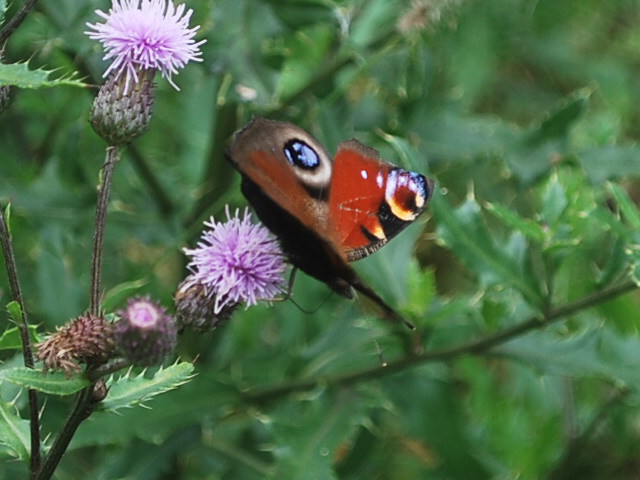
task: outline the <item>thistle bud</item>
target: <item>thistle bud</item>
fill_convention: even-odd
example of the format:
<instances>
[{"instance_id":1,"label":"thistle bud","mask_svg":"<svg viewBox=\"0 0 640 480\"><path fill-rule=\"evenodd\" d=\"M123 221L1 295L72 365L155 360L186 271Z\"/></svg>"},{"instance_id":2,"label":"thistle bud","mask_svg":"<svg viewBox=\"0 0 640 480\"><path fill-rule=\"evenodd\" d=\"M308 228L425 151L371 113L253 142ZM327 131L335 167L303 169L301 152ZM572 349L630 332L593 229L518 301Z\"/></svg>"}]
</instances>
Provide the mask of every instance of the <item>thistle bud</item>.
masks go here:
<instances>
[{"instance_id":1,"label":"thistle bud","mask_svg":"<svg viewBox=\"0 0 640 480\"><path fill-rule=\"evenodd\" d=\"M179 286L174 295L174 303L176 311L175 318L179 329L191 329L199 333L204 333L215 329L223 325L230 317L237 307L239 303L232 303L226 304L216 312L216 299L215 295L208 292L206 286L195 281L192 276L188 276Z\"/></svg>"},{"instance_id":2,"label":"thistle bud","mask_svg":"<svg viewBox=\"0 0 640 480\"><path fill-rule=\"evenodd\" d=\"M166 357L170 355L175 347L177 338L177 330L172 318L167 314L164 308L146 298L136 298L130 300L125 310L119 312L120 320L116 323L115 338L117 349L125 358L135 365L144 366L149 366L161 363Z\"/></svg>"},{"instance_id":3,"label":"thistle bud","mask_svg":"<svg viewBox=\"0 0 640 480\"><path fill-rule=\"evenodd\" d=\"M57 331L37 346L38 350L38 358L43 361L45 370L58 370L63 372L67 375L81 372L80 362L91 365L103 363L114 353L113 325L105 320L104 317L87 314L76 318L65 326L59 327Z\"/></svg>"},{"instance_id":4,"label":"thistle bud","mask_svg":"<svg viewBox=\"0 0 640 480\"><path fill-rule=\"evenodd\" d=\"M152 114L153 96L153 84L154 70L140 70L137 80L129 83L129 79L112 74L101 88L93 104L90 116L90 122L96 132L111 145L117 145L130 142L144 132L148 125Z\"/></svg>"}]
</instances>

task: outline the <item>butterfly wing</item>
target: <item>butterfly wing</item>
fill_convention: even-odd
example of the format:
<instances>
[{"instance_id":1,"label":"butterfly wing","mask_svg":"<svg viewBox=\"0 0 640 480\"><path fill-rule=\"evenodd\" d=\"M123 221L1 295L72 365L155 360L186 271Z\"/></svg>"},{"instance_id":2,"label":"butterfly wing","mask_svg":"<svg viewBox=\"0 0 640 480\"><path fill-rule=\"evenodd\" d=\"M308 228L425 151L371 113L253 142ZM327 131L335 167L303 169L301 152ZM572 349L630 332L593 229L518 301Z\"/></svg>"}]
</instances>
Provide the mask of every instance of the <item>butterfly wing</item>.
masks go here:
<instances>
[{"instance_id":1,"label":"butterfly wing","mask_svg":"<svg viewBox=\"0 0 640 480\"><path fill-rule=\"evenodd\" d=\"M376 251L417 218L426 206L433 189L433 183L420 174L402 169L383 161L376 150L368 147L355 140L349 140L341 144L334 160L333 175L329 197L329 217L336 232L338 246L349 261L354 261L365 257Z\"/></svg>"},{"instance_id":2,"label":"butterfly wing","mask_svg":"<svg viewBox=\"0 0 640 480\"><path fill-rule=\"evenodd\" d=\"M247 126L237 133L229 150L227 156L244 177L268 195L272 201L295 217L308 228L316 230L322 225L326 225L328 210L325 197L331 181L332 167L331 159L322 145L302 129L290 123L274 121L256 117Z\"/></svg>"}]
</instances>

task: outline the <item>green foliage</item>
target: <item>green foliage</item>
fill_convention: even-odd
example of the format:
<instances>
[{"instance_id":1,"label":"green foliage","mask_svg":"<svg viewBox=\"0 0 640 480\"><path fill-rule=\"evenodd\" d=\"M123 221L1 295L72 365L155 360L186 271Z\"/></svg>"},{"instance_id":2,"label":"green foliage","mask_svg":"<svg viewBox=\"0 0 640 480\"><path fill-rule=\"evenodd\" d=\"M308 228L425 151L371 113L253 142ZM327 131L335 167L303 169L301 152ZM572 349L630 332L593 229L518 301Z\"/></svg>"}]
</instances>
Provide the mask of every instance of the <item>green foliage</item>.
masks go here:
<instances>
[{"instance_id":1,"label":"green foliage","mask_svg":"<svg viewBox=\"0 0 640 480\"><path fill-rule=\"evenodd\" d=\"M9 328L3 332L0 336L0 350L7 349L18 350L22 348L21 338L20 331L17 326L13 328ZM29 329L29 334L32 342L36 343L40 340L38 334L36 326L30 324Z\"/></svg>"},{"instance_id":2,"label":"green foliage","mask_svg":"<svg viewBox=\"0 0 640 480\"><path fill-rule=\"evenodd\" d=\"M172 390L185 383L190 379L193 369L193 365L187 362L183 362L163 369L158 370L151 378L146 378L144 372L133 377L131 372L108 383L109 393L108 397L99 405L102 409L114 412L122 408L143 404L157 395Z\"/></svg>"},{"instance_id":3,"label":"green foliage","mask_svg":"<svg viewBox=\"0 0 640 480\"><path fill-rule=\"evenodd\" d=\"M22 460L28 459L30 449L29 444L29 422L20 418L14 406L0 401L0 417L2 421L0 421L0 456L10 456Z\"/></svg>"},{"instance_id":4,"label":"green foliage","mask_svg":"<svg viewBox=\"0 0 640 480\"><path fill-rule=\"evenodd\" d=\"M0 64L0 85L15 86L21 88L35 89L44 88L49 88L61 86L66 86L85 87L86 85L79 80L75 79L73 75L69 75L53 79L49 78L53 72L42 69L29 70L27 63L18 63L14 64Z\"/></svg>"},{"instance_id":5,"label":"green foliage","mask_svg":"<svg viewBox=\"0 0 640 480\"><path fill-rule=\"evenodd\" d=\"M204 63L190 65L174 77L179 93L158 76L151 128L124 152L115 174L105 239L103 307L111 318L132 295L150 295L170 307L175 288L187 273L181 248L195 245L204 219L224 217L224 205L245 208L237 174L223 157L231 134L254 114L287 120L306 128L333 152L340 141L354 137L380 151L382 158L435 179L436 189L427 213L381 250L353 265L368 284L418 328L414 334L380 320L365 299L353 302L329 293L324 285L298 273L290 301L238 310L224 327L202 336L186 331L179 340L178 362L156 371L118 371L109 379L107 395L80 426L56 474L60 478L404 479L570 479L631 478L637 466L639 402L640 175L638 54L640 9L634 1L368 0L197 0L189 2L203 45ZM42 4L9 39L0 70L0 84L15 85L8 108L0 115L0 203L11 201L11 232L33 341L86 311L96 183L106 147L86 122L95 92L79 86L102 83L103 52L82 33L95 20L95 4L61 0L54 8ZM4 275L0 275L0 296L9 311L1 316L0 453L26 462L29 452L27 387L40 391L43 438L56 436L86 379L24 369L15 321L20 318ZM24 478L25 463L0 465L1 478Z\"/></svg>"},{"instance_id":6,"label":"green foliage","mask_svg":"<svg viewBox=\"0 0 640 480\"><path fill-rule=\"evenodd\" d=\"M70 395L91 384L87 379L79 377L68 378L60 372L44 373L40 371L22 367L21 368L0 369L0 380L10 382L26 388L30 388L45 393L56 395Z\"/></svg>"}]
</instances>

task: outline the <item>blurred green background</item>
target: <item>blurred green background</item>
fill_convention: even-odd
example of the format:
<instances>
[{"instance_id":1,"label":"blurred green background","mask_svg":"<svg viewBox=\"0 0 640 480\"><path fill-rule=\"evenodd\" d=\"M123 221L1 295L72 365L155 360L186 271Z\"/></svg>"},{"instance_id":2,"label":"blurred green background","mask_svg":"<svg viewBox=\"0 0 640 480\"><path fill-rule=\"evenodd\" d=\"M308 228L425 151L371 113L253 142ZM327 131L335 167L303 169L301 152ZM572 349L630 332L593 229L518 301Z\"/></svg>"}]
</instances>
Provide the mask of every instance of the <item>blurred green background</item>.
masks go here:
<instances>
[{"instance_id":1,"label":"blurred green background","mask_svg":"<svg viewBox=\"0 0 640 480\"><path fill-rule=\"evenodd\" d=\"M354 265L363 277L418 327L418 335L396 331L362 303L331 296L324 285L298 274L292 297L308 314L289 301L238 311L226 327L205 335L184 334L177 350L181 360L195 361L197 375L186 385L147 402L148 407L95 413L79 430L55 477L59 479L507 479L640 478L640 343L638 336L640 298L633 286L640 273L640 216L635 202L640 196L640 109L640 3L636 0L405 0L191 0L192 24L199 24L204 60L175 76L180 92L158 77L153 119L149 131L128 148L116 171L106 234L104 285L106 308L116 310L130 294L148 294L170 307L174 290L186 273L182 248L196 243L204 219L224 216L224 204L245 208L237 174L223 158L231 134L256 114L298 123L334 151L340 141L354 137L380 151L384 159L435 178L437 190L428 213L378 253ZM12 204L12 232L30 320L47 333L87 309L96 181L106 147L86 121L97 88L13 89L10 107L0 115L0 202ZM105 68L100 47L83 33L107 2L41 1L7 44L3 61L57 70L53 77L76 71L89 84L98 85ZM465 349L437 358L412 358L412 351L438 352L505 331L531 318L541 322L490 348ZM56 433L71 404L71 398L49 397L43 410L44 435ZM0 465L0 478L24 478L25 464L7 461ZM5 366L19 365L22 357L9 350L2 354ZM14 401L18 388L1 384L2 401ZM10 302L5 274L0 276L0 301ZM393 369L379 366L376 340ZM26 412L24 392L15 403Z\"/></svg>"}]
</instances>

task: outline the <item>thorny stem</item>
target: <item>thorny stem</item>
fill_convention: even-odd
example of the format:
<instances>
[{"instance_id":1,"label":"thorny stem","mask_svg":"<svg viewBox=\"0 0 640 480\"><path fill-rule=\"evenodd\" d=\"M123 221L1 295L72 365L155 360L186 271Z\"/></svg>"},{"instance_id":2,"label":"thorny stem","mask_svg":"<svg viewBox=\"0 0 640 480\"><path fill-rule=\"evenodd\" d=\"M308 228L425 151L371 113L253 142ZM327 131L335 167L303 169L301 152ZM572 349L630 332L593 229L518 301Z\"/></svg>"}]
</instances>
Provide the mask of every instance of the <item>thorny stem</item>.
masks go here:
<instances>
[{"instance_id":1,"label":"thorny stem","mask_svg":"<svg viewBox=\"0 0 640 480\"><path fill-rule=\"evenodd\" d=\"M55 440L44 462L41 470L35 480L49 480L52 476L75 433L81 422L87 418L91 413L91 396L94 386L93 384L78 393L74 407Z\"/></svg>"},{"instance_id":2,"label":"thorny stem","mask_svg":"<svg viewBox=\"0 0 640 480\"><path fill-rule=\"evenodd\" d=\"M108 204L114 170L119 158L119 146L109 146L106 151L105 163L102 168L97 188L98 196L96 207L94 238L92 255L90 297L89 313L96 316L100 314L101 286L103 247L104 234ZM49 480L52 476L69 444L81 422L87 418L92 412L91 398L95 384L95 382L78 393L74 407L55 440L38 475L36 480Z\"/></svg>"},{"instance_id":3,"label":"thorny stem","mask_svg":"<svg viewBox=\"0 0 640 480\"><path fill-rule=\"evenodd\" d=\"M26 17L29 12L36 4L37 0L26 0L25 2L13 18L7 22L2 30L0 30L0 47L4 44L8 38L22 22Z\"/></svg>"},{"instance_id":4,"label":"thorny stem","mask_svg":"<svg viewBox=\"0 0 640 480\"><path fill-rule=\"evenodd\" d=\"M97 187L98 193L98 199L96 207L96 213L91 272L90 301L89 313L97 316L100 312L103 243L107 209L110 193L112 178L115 166L119 159L119 146L109 146L107 149L105 162L101 171L100 179Z\"/></svg>"},{"instance_id":5,"label":"thorny stem","mask_svg":"<svg viewBox=\"0 0 640 480\"><path fill-rule=\"evenodd\" d=\"M631 280L593 293L573 302L555 308L551 308L543 315L536 315L489 335L451 347L429 351L415 355L410 355L389 363L385 366L379 366L337 376L311 379L288 383L260 391L250 391L245 393L246 399L256 402L265 402L296 391L310 390L320 384L329 385L349 385L359 382L390 375L421 364L432 362L444 362L468 355L484 353L510 340L533 330L539 329L585 309L611 299L638 288L637 284Z\"/></svg>"},{"instance_id":6,"label":"thorny stem","mask_svg":"<svg viewBox=\"0 0 640 480\"><path fill-rule=\"evenodd\" d=\"M21 322L17 324L20 334L21 339L24 363L27 368L34 368L34 361L25 306L23 301L16 264L11 241L11 237L4 213L4 209L0 208L0 241L4 258L11 292L12 300L19 304L21 312ZM30 478L35 478L40 466L41 457L40 448L40 427L38 407L37 391L29 388L28 393L28 397L30 417L30 435L31 447L30 470Z\"/></svg>"}]
</instances>

